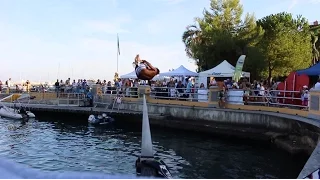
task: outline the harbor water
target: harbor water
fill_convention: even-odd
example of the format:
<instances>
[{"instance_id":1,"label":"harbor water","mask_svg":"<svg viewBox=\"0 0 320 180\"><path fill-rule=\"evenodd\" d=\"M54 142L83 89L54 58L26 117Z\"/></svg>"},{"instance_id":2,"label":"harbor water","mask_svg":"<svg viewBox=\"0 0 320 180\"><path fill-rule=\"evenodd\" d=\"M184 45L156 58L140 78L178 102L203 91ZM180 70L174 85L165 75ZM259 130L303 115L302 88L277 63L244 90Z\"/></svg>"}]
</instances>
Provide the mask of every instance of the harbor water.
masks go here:
<instances>
[{"instance_id":1,"label":"harbor water","mask_svg":"<svg viewBox=\"0 0 320 180\"><path fill-rule=\"evenodd\" d=\"M95 127L89 126L85 123L85 118L72 123L46 117L41 117L40 120L32 120L25 124L18 121L0 119L0 156L7 158L34 168L53 171L87 171L104 172L110 174L135 174L135 170L134 163L140 152L141 137L140 124L135 124L119 123L120 119L114 126ZM156 128L152 127L152 138L156 155L162 159L167 165L175 178L296 178L306 161L306 157L297 156L293 156L281 150L276 149L273 145L249 140L241 140L227 139L212 135L207 135L160 128Z\"/></svg>"}]
</instances>

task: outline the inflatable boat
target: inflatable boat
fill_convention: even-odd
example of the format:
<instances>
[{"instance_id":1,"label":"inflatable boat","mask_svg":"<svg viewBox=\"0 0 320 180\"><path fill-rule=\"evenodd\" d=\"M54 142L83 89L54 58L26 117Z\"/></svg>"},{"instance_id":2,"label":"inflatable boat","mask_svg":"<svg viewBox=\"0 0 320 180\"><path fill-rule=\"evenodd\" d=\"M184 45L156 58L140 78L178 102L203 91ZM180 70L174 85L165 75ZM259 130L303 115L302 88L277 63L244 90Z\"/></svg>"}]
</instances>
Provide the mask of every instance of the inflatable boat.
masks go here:
<instances>
[{"instance_id":1,"label":"inflatable boat","mask_svg":"<svg viewBox=\"0 0 320 180\"><path fill-rule=\"evenodd\" d=\"M15 110L10 110L12 109L5 106L0 106L0 116L5 118L16 119L22 119L27 117L27 115L23 115L18 112L13 111Z\"/></svg>"},{"instance_id":2,"label":"inflatable boat","mask_svg":"<svg viewBox=\"0 0 320 180\"><path fill-rule=\"evenodd\" d=\"M106 115L108 114L104 113L101 115L90 115L88 119L88 123L93 124L101 124L99 125L109 124L115 121L114 120L112 117Z\"/></svg>"}]
</instances>

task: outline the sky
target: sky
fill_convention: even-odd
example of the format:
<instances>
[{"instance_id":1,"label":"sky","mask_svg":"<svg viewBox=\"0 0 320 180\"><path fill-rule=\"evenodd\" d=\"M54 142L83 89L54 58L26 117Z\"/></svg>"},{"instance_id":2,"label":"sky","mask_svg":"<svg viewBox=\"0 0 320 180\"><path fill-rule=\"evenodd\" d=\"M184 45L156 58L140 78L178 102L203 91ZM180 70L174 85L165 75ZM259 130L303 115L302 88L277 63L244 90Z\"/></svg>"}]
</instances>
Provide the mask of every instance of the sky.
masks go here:
<instances>
[{"instance_id":1,"label":"sky","mask_svg":"<svg viewBox=\"0 0 320 180\"><path fill-rule=\"evenodd\" d=\"M10 78L15 81L27 80L41 82L59 79L101 79L112 80L117 68L117 34L119 34L120 54L118 58L120 76L134 71L132 64L135 54L140 54L141 58L147 60L163 72L177 68L182 65L195 72L196 67L191 59L186 56L181 38L186 26L194 23L194 17L202 17L203 8L209 8L210 0L0 0L0 80L4 81ZM320 0L241 0L245 12L254 13L257 19L270 14L286 11L296 15L300 14L307 18L310 23L316 20L320 20L319 8Z\"/></svg>"}]
</instances>

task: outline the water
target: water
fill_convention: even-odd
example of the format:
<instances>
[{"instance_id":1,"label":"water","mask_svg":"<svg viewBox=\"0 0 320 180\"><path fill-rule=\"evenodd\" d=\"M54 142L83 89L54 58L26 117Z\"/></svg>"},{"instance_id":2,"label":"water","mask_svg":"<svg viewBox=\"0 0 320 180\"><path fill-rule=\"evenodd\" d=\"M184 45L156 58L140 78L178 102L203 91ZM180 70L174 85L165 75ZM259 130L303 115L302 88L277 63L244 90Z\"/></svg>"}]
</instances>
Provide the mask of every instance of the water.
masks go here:
<instances>
[{"instance_id":1,"label":"water","mask_svg":"<svg viewBox=\"0 0 320 180\"><path fill-rule=\"evenodd\" d=\"M38 169L57 171L90 171L105 172L111 174L135 174L134 163L140 152L140 142L141 136L140 129L128 124L126 125L117 123L116 127L107 127L101 128L89 127L85 124L76 123L79 125L67 123L44 121L39 121L35 120L23 125L18 121L0 119L0 156L6 157ZM164 129L156 129L152 128L152 136L156 153L169 167L174 177L179 178L296 178L304 164L306 159L291 156L284 152L276 149L269 145L256 144L251 141L231 141L210 135L202 135ZM20 129L12 129L12 124ZM40 118L44 120L49 118Z\"/></svg>"}]
</instances>

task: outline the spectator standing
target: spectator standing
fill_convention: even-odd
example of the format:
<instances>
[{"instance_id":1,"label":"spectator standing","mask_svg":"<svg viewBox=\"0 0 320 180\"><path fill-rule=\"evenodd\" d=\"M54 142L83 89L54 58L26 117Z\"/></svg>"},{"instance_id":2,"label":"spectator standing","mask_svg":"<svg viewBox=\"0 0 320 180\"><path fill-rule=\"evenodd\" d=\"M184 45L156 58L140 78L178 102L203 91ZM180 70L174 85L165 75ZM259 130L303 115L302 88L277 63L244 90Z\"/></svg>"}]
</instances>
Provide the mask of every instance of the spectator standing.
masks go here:
<instances>
[{"instance_id":1,"label":"spectator standing","mask_svg":"<svg viewBox=\"0 0 320 180\"><path fill-rule=\"evenodd\" d=\"M59 97L60 85L58 78L55 84L55 90L57 94L56 93L57 97Z\"/></svg>"}]
</instances>

